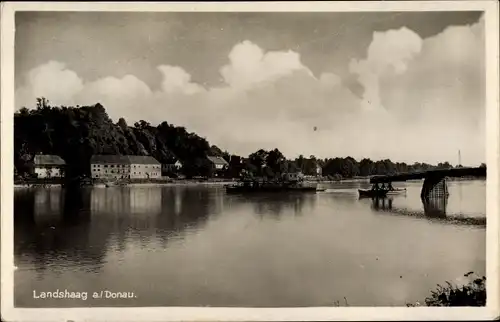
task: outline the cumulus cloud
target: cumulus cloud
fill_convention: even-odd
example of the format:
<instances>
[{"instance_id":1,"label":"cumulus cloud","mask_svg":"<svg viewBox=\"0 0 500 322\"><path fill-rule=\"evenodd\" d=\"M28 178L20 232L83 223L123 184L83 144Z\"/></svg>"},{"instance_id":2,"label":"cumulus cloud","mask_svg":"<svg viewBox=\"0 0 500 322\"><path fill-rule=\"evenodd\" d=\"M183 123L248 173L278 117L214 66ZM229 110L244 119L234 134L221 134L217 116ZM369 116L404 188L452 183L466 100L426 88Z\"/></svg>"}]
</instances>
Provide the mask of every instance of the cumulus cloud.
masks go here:
<instances>
[{"instance_id":1,"label":"cumulus cloud","mask_svg":"<svg viewBox=\"0 0 500 322\"><path fill-rule=\"evenodd\" d=\"M184 94L193 94L198 92L203 91L203 87L195 83L191 83L191 75L187 73L184 69L176 66L162 65L158 66L158 70L162 73L163 78L162 85L162 89L167 93L173 93L180 92Z\"/></svg>"},{"instance_id":2,"label":"cumulus cloud","mask_svg":"<svg viewBox=\"0 0 500 322\"><path fill-rule=\"evenodd\" d=\"M303 70L312 75L309 69L302 65L299 54L295 52L291 51L282 52L278 51L273 51L265 53L259 46L248 41L245 41L236 45L229 54L230 63L221 68L221 74L225 82L233 88L241 88L245 89L253 85L274 81L284 76L289 75L295 71L299 70Z\"/></svg>"},{"instance_id":3,"label":"cumulus cloud","mask_svg":"<svg viewBox=\"0 0 500 322\"><path fill-rule=\"evenodd\" d=\"M366 59L362 60L352 59L349 66L352 73L359 74L359 82L364 86L363 104L366 109L375 109L382 108L379 86L380 78L390 74L402 74L408 69L408 64L421 50L423 41L418 34L403 26L401 29L382 32L374 32L372 41L368 49Z\"/></svg>"},{"instance_id":4,"label":"cumulus cloud","mask_svg":"<svg viewBox=\"0 0 500 322\"><path fill-rule=\"evenodd\" d=\"M217 87L205 88L191 80L190 74L179 66L161 65L158 70L162 77L160 89L153 91L143 81L131 75L120 78L107 77L87 83L61 63L50 62L31 71L24 86L16 91L16 107L33 101L36 96L45 96L55 103L66 102L81 104L101 102L112 118L126 117L128 123L143 119L155 124L164 120L182 126L205 137L212 143L233 153L246 155L260 148L268 149L277 147L289 157L312 154L321 157L351 156L356 158L369 157L373 159L390 158L397 161L440 162L446 160L456 162L457 149L461 149L463 163L478 164L484 161L485 150L484 141L484 39L483 20L471 26L454 26L433 37L423 39L408 28L375 33L365 56L351 61L350 68L365 90L361 99L344 86L341 77L327 71L316 77L301 61L299 53L291 51L266 51L248 40L236 44L228 54L228 63L219 69L224 85ZM58 82L45 85L48 79Z\"/></svg>"},{"instance_id":5,"label":"cumulus cloud","mask_svg":"<svg viewBox=\"0 0 500 322\"><path fill-rule=\"evenodd\" d=\"M52 103L57 105L73 103L73 99L83 88L83 82L80 78L74 71L67 69L64 63L53 61L49 62L33 69L29 72L26 78L25 85L17 90L16 97L17 106L32 105L37 97L43 96L52 98Z\"/></svg>"}]
</instances>

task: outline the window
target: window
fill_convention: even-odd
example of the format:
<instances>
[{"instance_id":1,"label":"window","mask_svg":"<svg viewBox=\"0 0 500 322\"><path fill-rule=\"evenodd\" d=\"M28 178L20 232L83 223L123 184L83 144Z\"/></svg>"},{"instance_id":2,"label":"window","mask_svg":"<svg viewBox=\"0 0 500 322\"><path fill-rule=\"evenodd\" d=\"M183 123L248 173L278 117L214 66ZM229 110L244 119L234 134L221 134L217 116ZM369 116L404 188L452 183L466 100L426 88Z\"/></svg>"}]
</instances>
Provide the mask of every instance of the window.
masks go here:
<instances>
[{"instance_id":1,"label":"window","mask_svg":"<svg viewBox=\"0 0 500 322\"><path fill-rule=\"evenodd\" d=\"M109 165L104 165L104 168L107 168L108 166Z\"/></svg>"}]
</instances>

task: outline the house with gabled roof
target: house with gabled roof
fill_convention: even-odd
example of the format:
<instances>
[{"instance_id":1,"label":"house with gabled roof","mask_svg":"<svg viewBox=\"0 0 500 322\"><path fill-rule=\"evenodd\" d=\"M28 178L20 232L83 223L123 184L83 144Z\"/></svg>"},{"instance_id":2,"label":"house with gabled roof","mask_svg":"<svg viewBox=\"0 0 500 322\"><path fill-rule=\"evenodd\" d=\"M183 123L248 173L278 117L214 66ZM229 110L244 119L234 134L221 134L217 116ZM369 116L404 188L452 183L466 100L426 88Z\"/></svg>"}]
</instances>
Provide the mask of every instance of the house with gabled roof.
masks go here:
<instances>
[{"instance_id":1,"label":"house with gabled roof","mask_svg":"<svg viewBox=\"0 0 500 322\"><path fill-rule=\"evenodd\" d=\"M34 156L33 163L34 174L39 178L59 178L64 176L64 171L66 164L64 160L58 155L38 154Z\"/></svg>"},{"instance_id":2,"label":"house with gabled roof","mask_svg":"<svg viewBox=\"0 0 500 322\"><path fill-rule=\"evenodd\" d=\"M208 159L212 164L215 170L221 170L226 169L229 165L227 161L223 158L218 156L207 156Z\"/></svg>"}]
</instances>

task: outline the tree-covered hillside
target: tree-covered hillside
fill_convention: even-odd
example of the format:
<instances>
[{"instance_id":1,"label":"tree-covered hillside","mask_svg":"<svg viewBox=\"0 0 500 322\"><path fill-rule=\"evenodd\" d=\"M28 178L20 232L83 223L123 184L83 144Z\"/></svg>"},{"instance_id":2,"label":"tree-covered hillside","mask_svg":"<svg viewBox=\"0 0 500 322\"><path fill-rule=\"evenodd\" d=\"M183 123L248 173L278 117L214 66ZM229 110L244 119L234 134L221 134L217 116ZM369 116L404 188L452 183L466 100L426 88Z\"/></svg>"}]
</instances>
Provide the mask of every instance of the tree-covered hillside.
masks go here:
<instances>
[{"instance_id":1,"label":"tree-covered hillside","mask_svg":"<svg viewBox=\"0 0 500 322\"><path fill-rule=\"evenodd\" d=\"M14 122L14 161L18 174L26 173L30 163L36 153L53 154L61 156L67 163L67 175L71 177L90 174L89 160L93 154L150 155L162 163L169 163L177 159L183 161L185 173L189 175L199 174L203 175L211 165L205 157L211 153L211 148L207 140L193 133L186 132L186 128L175 126L163 121L159 126L155 127L144 121L140 121L129 127L122 117L115 123L110 119L102 105L76 107L51 107L46 99L38 99L36 108L32 109L24 108L15 113Z\"/></svg>"}]
</instances>

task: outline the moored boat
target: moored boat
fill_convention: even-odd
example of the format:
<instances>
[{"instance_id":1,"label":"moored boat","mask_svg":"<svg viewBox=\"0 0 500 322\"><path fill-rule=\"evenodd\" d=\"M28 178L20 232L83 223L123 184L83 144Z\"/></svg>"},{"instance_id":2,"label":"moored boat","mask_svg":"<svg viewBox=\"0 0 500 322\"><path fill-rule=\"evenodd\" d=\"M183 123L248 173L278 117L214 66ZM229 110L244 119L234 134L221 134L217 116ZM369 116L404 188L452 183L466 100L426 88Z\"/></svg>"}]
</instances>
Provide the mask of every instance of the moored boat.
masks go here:
<instances>
[{"instance_id":1,"label":"moored boat","mask_svg":"<svg viewBox=\"0 0 500 322\"><path fill-rule=\"evenodd\" d=\"M327 189L318 189L317 184L309 185L304 185L302 178L294 178L290 179L290 176L284 176L284 178L276 180L256 179L249 178L241 180L238 184L226 186L225 188L227 193L247 193L266 192L264 193L273 192L312 192L323 191Z\"/></svg>"},{"instance_id":2,"label":"moored boat","mask_svg":"<svg viewBox=\"0 0 500 322\"><path fill-rule=\"evenodd\" d=\"M406 189L391 189L393 190L388 190L388 195L394 195L399 194L406 193Z\"/></svg>"},{"instance_id":3,"label":"moored boat","mask_svg":"<svg viewBox=\"0 0 500 322\"><path fill-rule=\"evenodd\" d=\"M378 189L379 190L375 189L366 190L358 189L360 199L361 198L381 198L386 197L389 191L388 190Z\"/></svg>"}]
</instances>

